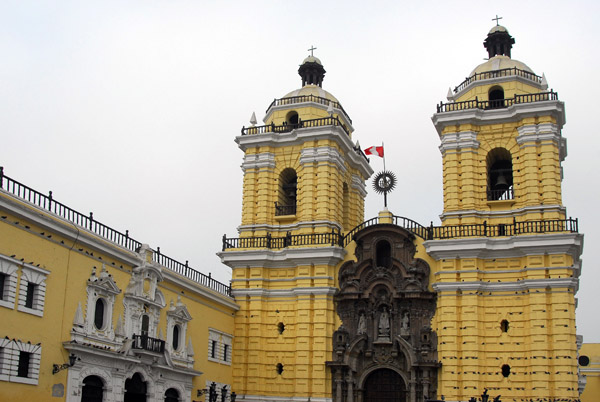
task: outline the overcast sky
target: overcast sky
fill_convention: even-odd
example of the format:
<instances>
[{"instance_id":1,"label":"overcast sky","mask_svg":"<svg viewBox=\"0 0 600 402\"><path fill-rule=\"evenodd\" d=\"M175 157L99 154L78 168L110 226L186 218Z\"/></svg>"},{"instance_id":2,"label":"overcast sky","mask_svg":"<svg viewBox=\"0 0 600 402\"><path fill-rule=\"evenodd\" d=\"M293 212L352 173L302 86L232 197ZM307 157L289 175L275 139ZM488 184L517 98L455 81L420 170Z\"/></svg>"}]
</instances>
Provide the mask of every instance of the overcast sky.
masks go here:
<instances>
[{"instance_id":1,"label":"overcast sky","mask_svg":"<svg viewBox=\"0 0 600 402\"><path fill-rule=\"evenodd\" d=\"M260 121L270 102L301 86L297 69L312 44L327 71L323 87L337 97L354 122L355 134L363 148L385 142L387 168L396 172L400 187L388 197L391 211L424 224L439 224L442 202L441 158L437 133L430 120L437 103L444 101L449 87L457 86L487 55L482 43L497 13L516 41L511 55L547 78L549 84L566 104L567 122L562 134L568 139L568 157L564 163L563 200L569 216L578 217L585 241L577 317L578 331L586 342L600 342L600 320L597 312L600 248L599 186L596 181L600 140L596 121L598 113L599 20L600 2L530 1L477 2L403 1L20 1L0 1L0 164L7 175L43 192L52 190L56 199L84 213L93 211L96 219L154 247L160 246L163 253L227 282L231 273L214 254L220 250L222 234L236 238L241 217L242 153L233 141L254 111ZM365 220L378 215L383 199L371 191L367 197ZM382 169L381 159L370 158L375 172Z\"/></svg>"}]
</instances>

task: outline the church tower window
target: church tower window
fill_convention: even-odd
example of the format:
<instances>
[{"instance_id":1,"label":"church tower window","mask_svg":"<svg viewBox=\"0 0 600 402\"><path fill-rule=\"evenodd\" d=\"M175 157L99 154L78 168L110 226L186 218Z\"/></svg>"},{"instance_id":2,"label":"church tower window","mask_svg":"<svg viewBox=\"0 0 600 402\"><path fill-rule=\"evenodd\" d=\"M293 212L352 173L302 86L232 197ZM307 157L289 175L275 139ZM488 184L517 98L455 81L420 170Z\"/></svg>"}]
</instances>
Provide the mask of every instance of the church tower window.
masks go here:
<instances>
[{"instance_id":1,"label":"church tower window","mask_svg":"<svg viewBox=\"0 0 600 402\"><path fill-rule=\"evenodd\" d=\"M504 101L505 97L503 88L500 86L492 86L489 91L489 108L491 109L502 108L506 106Z\"/></svg>"},{"instance_id":2,"label":"church tower window","mask_svg":"<svg viewBox=\"0 0 600 402\"><path fill-rule=\"evenodd\" d=\"M297 177L295 169L287 168L281 172L279 181L280 181L278 200L276 204L276 216L287 215L296 215L297 183Z\"/></svg>"},{"instance_id":3,"label":"church tower window","mask_svg":"<svg viewBox=\"0 0 600 402\"><path fill-rule=\"evenodd\" d=\"M288 125L292 125L293 126L298 125L299 121L299 117L297 112L293 111L291 111L287 114L286 119L286 121Z\"/></svg>"},{"instance_id":4,"label":"church tower window","mask_svg":"<svg viewBox=\"0 0 600 402\"><path fill-rule=\"evenodd\" d=\"M487 156L488 188L487 199L491 201L498 200L509 200L514 198L513 189L513 182L512 159L510 152L503 148L495 148L489 152Z\"/></svg>"}]
</instances>

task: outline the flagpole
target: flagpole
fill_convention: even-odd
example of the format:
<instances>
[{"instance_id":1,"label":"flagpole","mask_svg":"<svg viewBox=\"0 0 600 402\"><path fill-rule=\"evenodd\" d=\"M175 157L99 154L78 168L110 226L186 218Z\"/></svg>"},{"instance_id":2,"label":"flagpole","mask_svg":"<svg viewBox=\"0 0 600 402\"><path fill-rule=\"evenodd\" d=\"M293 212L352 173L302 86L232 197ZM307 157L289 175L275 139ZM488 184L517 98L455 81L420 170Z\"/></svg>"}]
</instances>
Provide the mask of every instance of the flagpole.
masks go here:
<instances>
[{"instance_id":1,"label":"flagpole","mask_svg":"<svg viewBox=\"0 0 600 402\"><path fill-rule=\"evenodd\" d=\"M383 163L384 171L386 170L385 165L385 153L384 144L382 140L383 159Z\"/></svg>"}]
</instances>

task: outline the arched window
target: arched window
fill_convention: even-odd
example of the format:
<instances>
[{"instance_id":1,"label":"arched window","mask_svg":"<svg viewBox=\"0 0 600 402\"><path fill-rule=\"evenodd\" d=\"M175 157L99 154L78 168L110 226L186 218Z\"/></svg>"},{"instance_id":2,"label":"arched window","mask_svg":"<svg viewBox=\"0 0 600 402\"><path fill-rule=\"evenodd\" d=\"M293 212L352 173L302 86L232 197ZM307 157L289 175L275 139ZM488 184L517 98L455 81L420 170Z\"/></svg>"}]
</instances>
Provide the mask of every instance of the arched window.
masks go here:
<instances>
[{"instance_id":1,"label":"arched window","mask_svg":"<svg viewBox=\"0 0 600 402\"><path fill-rule=\"evenodd\" d=\"M342 211L342 224L343 228L346 232L351 230L350 225L350 200L348 187L347 183L343 183L343 188Z\"/></svg>"},{"instance_id":2,"label":"arched window","mask_svg":"<svg viewBox=\"0 0 600 402\"><path fill-rule=\"evenodd\" d=\"M376 265L380 267L391 267L391 248L390 243L384 240L382 240L377 243L376 248Z\"/></svg>"},{"instance_id":3,"label":"arched window","mask_svg":"<svg viewBox=\"0 0 600 402\"><path fill-rule=\"evenodd\" d=\"M139 373L135 373L132 378L125 381L125 389L124 402L146 402L147 383L143 381L142 377Z\"/></svg>"},{"instance_id":4,"label":"arched window","mask_svg":"<svg viewBox=\"0 0 600 402\"><path fill-rule=\"evenodd\" d=\"M94 326L98 329L100 330L104 328L105 308L106 304L103 298L98 298L96 301L95 305L94 320Z\"/></svg>"},{"instance_id":5,"label":"arched window","mask_svg":"<svg viewBox=\"0 0 600 402\"><path fill-rule=\"evenodd\" d=\"M166 389L164 401L167 402L177 402L180 400L179 397L179 393L176 389L172 388Z\"/></svg>"},{"instance_id":6,"label":"arched window","mask_svg":"<svg viewBox=\"0 0 600 402\"><path fill-rule=\"evenodd\" d=\"M278 202L276 202L276 216L287 215L296 215L297 177L295 170L291 168L286 168L281 172L279 180L279 187Z\"/></svg>"},{"instance_id":7,"label":"arched window","mask_svg":"<svg viewBox=\"0 0 600 402\"><path fill-rule=\"evenodd\" d=\"M173 328L173 331L172 346L174 350L178 350L179 349L180 339L180 330L179 325L175 325Z\"/></svg>"},{"instance_id":8,"label":"arched window","mask_svg":"<svg viewBox=\"0 0 600 402\"><path fill-rule=\"evenodd\" d=\"M150 335L149 334L149 319L148 315L144 314L142 317L141 334L141 335L146 336Z\"/></svg>"},{"instance_id":9,"label":"arched window","mask_svg":"<svg viewBox=\"0 0 600 402\"><path fill-rule=\"evenodd\" d=\"M101 378L97 376L93 376L84 377L81 398L81 402L103 402L103 382Z\"/></svg>"},{"instance_id":10,"label":"arched window","mask_svg":"<svg viewBox=\"0 0 600 402\"><path fill-rule=\"evenodd\" d=\"M502 87L498 86L492 86L494 87L490 88L489 95L489 107L490 109L501 108L505 107L504 96L504 91Z\"/></svg>"},{"instance_id":11,"label":"arched window","mask_svg":"<svg viewBox=\"0 0 600 402\"><path fill-rule=\"evenodd\" d=\"M503 148L495 148L488 153L487 158L487 177L488 183L487 200L509 200L514 198L513 187L513 181L512 158L510 152Z\"/></svg>"},{"instance_id":12,"label":"arched window","mask_svg":"<svg viewBox=\"0 0 600 402\"><path fill-rule=\"evenodd\" d=\"M290 111L286 116L286 123L289 125L293 126L297 126L299 122L299 118L298 113L294 111Z\"/></svg>"}]
</instances>

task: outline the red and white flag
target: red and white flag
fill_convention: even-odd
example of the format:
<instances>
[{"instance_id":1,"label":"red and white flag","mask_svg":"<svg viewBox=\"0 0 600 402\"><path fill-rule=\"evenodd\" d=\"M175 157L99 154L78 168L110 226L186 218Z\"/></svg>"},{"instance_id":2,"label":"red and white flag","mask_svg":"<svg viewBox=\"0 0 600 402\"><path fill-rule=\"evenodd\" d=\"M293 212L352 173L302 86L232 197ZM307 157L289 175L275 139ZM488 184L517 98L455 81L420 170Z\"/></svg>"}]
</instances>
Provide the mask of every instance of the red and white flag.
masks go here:
<instances>
[{"instance_id":1,"label":"red and white flag","mask_svg":"<svg viewBox=\"0 0 600 402\"><path fill-rule=\"evenodd\" d=\"M384 156L384 150L383 146L373 146L364 150L364 153L367 155L375 155L383 158Z\"/></svg>"}]
</instances>

